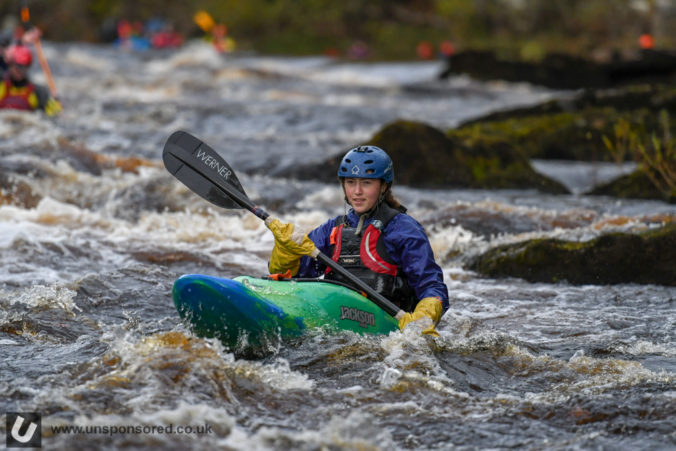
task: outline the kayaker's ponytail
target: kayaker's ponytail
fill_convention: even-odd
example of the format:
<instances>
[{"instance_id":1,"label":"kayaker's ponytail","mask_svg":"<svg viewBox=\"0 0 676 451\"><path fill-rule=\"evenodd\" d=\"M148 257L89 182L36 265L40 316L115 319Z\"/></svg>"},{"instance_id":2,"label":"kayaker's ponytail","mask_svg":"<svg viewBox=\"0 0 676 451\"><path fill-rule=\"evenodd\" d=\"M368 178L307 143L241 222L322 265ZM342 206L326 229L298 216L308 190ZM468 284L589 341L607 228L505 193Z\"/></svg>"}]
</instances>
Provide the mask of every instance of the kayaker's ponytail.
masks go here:
<instances>
[{"instance_id":1,"label":"kayaker's ponytail","mask_svg":"<svg viewBox=\"0 0 676 451\"><path fill-rule=\"evenodd\" d=\"M401 204L397 198L393 194L391 187L391 183L388 183L387 190L383 194L383 198L382 202L385 202L388 206L392 208L400 211L404 213L407 211L407 208Z\"/></svg>"}]
</instances>

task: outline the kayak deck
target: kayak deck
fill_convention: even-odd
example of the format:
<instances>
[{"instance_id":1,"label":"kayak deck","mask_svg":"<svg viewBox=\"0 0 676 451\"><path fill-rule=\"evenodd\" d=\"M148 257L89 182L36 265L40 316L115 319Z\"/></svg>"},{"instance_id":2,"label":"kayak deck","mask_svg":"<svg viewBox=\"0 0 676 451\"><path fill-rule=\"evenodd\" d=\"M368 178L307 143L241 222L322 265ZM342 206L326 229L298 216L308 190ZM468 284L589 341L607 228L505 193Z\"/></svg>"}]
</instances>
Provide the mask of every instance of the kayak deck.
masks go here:
<instances>
[{"instance_id":1,"label":"kayak deck","mask_svg":"<svg viewBox=\"0 0 676 451\"><path fill-rule=\"evenodd\" d=\"M174 282L173 293L174 303L181 317L188 323L195 334L202 337L217 337L228 347L259 346L274 340L300 336L309 328L322 328L333 331L348 330L360 333L385 334L398 329L397 321L362 295L344 286L320 280L294 279L281 281L243 276L231 279L192 274L182 276Z\"/></svg>"}]
</instances>

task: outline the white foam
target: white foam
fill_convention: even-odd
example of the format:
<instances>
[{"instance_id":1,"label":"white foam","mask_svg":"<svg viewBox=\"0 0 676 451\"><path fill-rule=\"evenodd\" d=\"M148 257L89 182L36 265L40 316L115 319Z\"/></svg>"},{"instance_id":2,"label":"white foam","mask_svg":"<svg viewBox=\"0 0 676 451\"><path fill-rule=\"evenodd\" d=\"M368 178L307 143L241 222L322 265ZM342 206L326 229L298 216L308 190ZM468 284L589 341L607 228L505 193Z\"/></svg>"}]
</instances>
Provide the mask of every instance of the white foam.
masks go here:
<instances>
[{"instance_id":1,"label":"white foam","mask_svg":"<svg viewBox=\"0 0 676 451\"><path fill-rule=\"evenodd\" d=\"M306 375L297 371L291 370L289 363L286 359L279 358L271 365L261 365L258 369L261 379L266 385L273 388L278 391L301 390L312 390L315 386L315 382Z\"/></svg>"},{"instance_id":2,"label":"white foam","mask_svg":"<svg viewBox=\"0 0 676 451\"><path fill-rule=\"evenodd\" d=\"M628 345L626 344L618 345L611 347L612 351L618 353L638 356L645 355L660 355L668 357L672 357L676 356L676 348L673 343L654 343L650 341L643 340L639 340L634 343Z\"/></svg>"},{"instance_id":3,"label":"white foam","mask_svg":"<svg viewBox=\"0 0 676 451\"><path fill-rule=\"evenodd\" d=\"M97 56L94 52L88 52L79 48L73 47L68 49L62 57L64 61L68 62L69 64L86 68L99 72L113 72L115 69L111 61Z\"/></svg>"},{"instance_id":4,"label":"white foam","mask_svg":"<svg viewBox=\"0 0 676 451\"><path fill-rule=\"evenodd\" d=\"M450 227L440 228L428 234L430 243L437 260L438 261L446 256L452 251L462 252L466 250L470 247L476 246L484 241L483 237L476 235L460 226L448 226Z\"/></svg>"},{"instance_id":5,"label":"white foam","mask_svg":"<svg viewBox=\"0 0 676 451\"><path fill-rule=\"evenodd\" d=\"M3 293L2 297L7 299L10 305L20 303L34 307L40 307L59 308L72 313L75 310L82 310L73 302L78 292L57 284L47 286L37 285L10 293Z\"/></svg>"},{"instance_id":6,"label":"white foam","mask_svg":"<svg viewBox=\"0 0 676 451\"><path fill-rule=\"evenodd\" d=\"M304 209L311 209L316 208L317 205L321 205L330 208L340 209L344 204L344 196L339 186L337 184L334 186L326 186L307 195L304 199L297 203L297 207Z\"/></svg>"},{"instance_id":7,"label":"white foam","mask_svg":"<svg viewBox=\"0 0 676 451\"><path fill-rule=\"evenodd\" d=\"M432 62L380 63L359 63L339 64L323 67L310 73L306 72L305 77L314 81L325 83L339 84L352 86L389 87L436 80L443 67L443 63L439 61Z\"/></svg>"},{"instance_id":8,"label":"white foam","mask_svg":"<svg viewBox=\"0 0 676 451\"><path fill-rule=\"evenodd\" d=\"M363 412L350 412L347 416L333 415L328 423L323 424L316 430L293 431L288 429L263 427L255 433L250 435L243 431L237 431L219 443L223 448L267 450L280 449L274 444L283 443L289 444L294 449L396 449L395 444L388 429L378 426L371 415Z\"/></svg>"}]
</instances>

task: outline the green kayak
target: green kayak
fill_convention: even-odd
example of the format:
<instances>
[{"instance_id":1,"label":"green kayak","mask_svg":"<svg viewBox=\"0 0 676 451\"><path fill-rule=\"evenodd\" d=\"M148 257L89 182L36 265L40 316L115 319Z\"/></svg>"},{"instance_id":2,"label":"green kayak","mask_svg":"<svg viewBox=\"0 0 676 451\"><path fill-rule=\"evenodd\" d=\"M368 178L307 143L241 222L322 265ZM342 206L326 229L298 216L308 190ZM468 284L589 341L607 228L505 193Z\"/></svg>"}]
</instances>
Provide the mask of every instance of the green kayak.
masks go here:
<instances>
[{"instance_id":1,"label":"green kayak","mask_svg":"<svg viewBox=\"0 0 676 451\"><path fill-rule=\"evenodd\" d=\"M346 330L360 333L385 334L398 329L397 321L361 294L342 285L322 280L308 279L275 280L242 276L232 279L193 274L183 276L176 280L173 287L173 300L180 315L196 335L209 338L216 337L227 347L236 349L251 346L259 346L282 339L298 337L310 329L317 328L332 331Z\"/></svg>"}]
</instances>

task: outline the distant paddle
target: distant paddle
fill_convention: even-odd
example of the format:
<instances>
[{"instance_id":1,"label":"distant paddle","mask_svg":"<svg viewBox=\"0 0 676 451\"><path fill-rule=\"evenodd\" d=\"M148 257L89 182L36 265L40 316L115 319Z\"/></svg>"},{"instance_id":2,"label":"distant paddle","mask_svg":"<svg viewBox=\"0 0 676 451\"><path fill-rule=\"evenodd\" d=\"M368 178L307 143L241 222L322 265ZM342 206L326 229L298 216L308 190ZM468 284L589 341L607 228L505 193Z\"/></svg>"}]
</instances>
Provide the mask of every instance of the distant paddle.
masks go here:
<instances>
[{"instance_id":1,"label":"distant paddle","mask_svg":"<svg viewBox=\"0 0 676 451\"><path fill-rule=\"evenodd\" d=\"M264 221L269 216L267 212L253 203L245 193L234 171L222 157L209 146L197 138L184 131L176 131L168 139L163 150L163 161L168 171L188 187L206 200L218 206L229 209L242 208L251 212ZM372 302L396 319L400 318L405 312L377 292L363 281L348 271L323 253L319 252L316 259L344 277L365 293Z\"/></svg>"},{"instance_id":2,"label":"distant paddle","mask_svg":"<svg viewBox=\"0 0 676 451\"><path fill-rule=\"evenodd\" d=\"M58 94L55 82L41 44L39 29L35 28L34 32L35 36L33 44L41 67L45 76L48 86L50 92L53 98L57 98ZM21 22L30 26L30 11L26 1L24 0L21 10Z\"/></svg>"}]
</instances>

